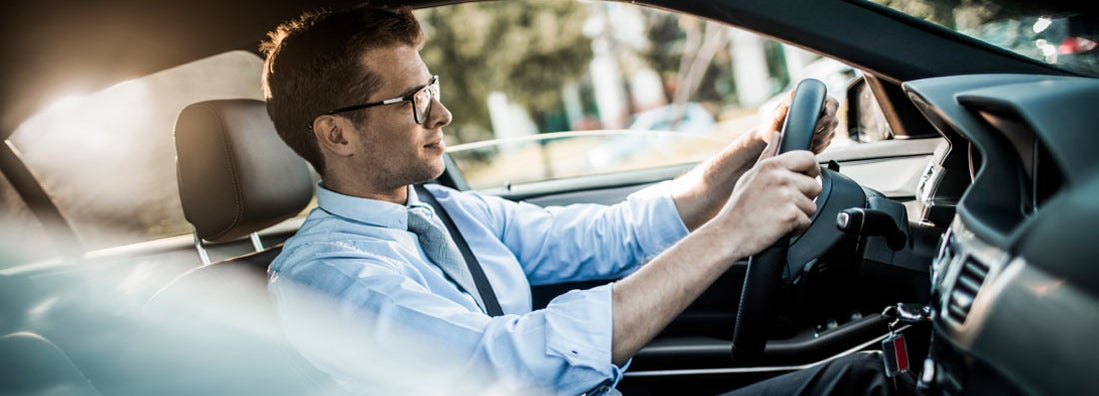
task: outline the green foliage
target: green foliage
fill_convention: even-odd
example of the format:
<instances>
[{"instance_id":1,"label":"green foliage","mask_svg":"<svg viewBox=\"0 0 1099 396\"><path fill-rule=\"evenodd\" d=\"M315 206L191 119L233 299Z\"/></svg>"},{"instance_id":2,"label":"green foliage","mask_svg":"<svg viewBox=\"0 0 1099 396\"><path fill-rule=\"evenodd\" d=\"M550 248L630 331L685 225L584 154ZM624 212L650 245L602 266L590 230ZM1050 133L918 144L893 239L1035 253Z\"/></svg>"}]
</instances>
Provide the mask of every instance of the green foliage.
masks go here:
<instances>
[{"instance_id":1,"label":"green foliage","mask_svg":"<svg viewBox=\"0 0 1099 396\"><path fill-rule=\"evenodd\" d=\"M494 91L506 93L509 99L527 108L537 123L544 124L562 107L561 81L577 80L585 73L592 58L590 39L583 35L582 26L587 16L583 4L571 1L550 1L528 2L499 1L458 5L417 11L428 40L421 54L426 63L441 79L444 102L455 116L451 129L462 143L493 138L486 99Z\"/></svg>"},{"instance_id":2,"label":"green foliage","mask_svg":"<svg viewBox=\"0 0 1099 396\"><path fill-rule=\"evenodd\" d=\"M727 40L726 27L690 17L650 10L644 13L646 20L648 39L652 44L641 54L647 64L655 69L671 90L686 90L679 95L691 101L713 102L722 105L736 104L735 83L732 77L732 63ZM695 63L705 66L701 75L691 75L690 70ZM710 54L702 49L707 46L715 46L718 50ZM675 100L676 92L666 92L668 102Z\"/></svg>"},{"instance_id":3,"label":"green foliage","mask_svg":"<svg viewBox=\"0 0 1099 396\"><path fill-rule=\"evenodd\" d=\"M907 14L939 24L949 28L955 28L956 24L954 16L954 10L961 5L962 0L935 0L927 1L919 0L915 1L907 0L871 0L878 3L901 11Z\"/></svg>"},{"instance_id":4,"label":"green foliage","mask_svg":"<svg viewBox=\"0 0 1099 396\"><path fill-rule=\"evenodd\" d=\"M1068 11L1073 13L1083 7L1070 1L1056 1L1046 2L1022 0L870 0L901 11L907 14L956 30L966 30L967 27L980 26L992 21L1023 16L1032 16L1044 14L1059 14Z\"/></svg>"},{"instance_id":5,"label":"green foliage","mask_svg":"<svg viewBox=\"0 0 1099 396\"><path fill-rule=\"evenodd\" d=\"M683 55L686 39L686 34L680 27L679 17L670 13L647 13L648 31L648 39L654 44L643 54L650 65L665 79L673 79L679 72L680 60Z\"/></svg>"}]
</instances>

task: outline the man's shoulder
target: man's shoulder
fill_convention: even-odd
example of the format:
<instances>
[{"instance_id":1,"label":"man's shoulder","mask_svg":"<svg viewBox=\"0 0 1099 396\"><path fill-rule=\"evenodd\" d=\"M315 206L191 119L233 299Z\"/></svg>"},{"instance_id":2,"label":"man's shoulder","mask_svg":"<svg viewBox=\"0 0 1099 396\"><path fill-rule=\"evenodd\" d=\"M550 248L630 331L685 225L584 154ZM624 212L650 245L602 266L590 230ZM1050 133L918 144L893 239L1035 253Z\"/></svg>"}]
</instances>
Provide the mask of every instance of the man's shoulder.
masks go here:
<instances>
[{"instance_id":1,"label":"man's shoulder","mask_svg":"<svg viewBox=\"0 0 1099 396\"><path fill-rule=\"evenodd\" d=\"M352 240L309 240L298 243L292 238L286 242L280 253L272 263L271 270L275 272L294 271L308 271L312 269L335 268L347 269L364 268L368 266L378 266L400 272L407 266L407 249L396 242L377 238L363 238Z\"/></svg>"},{"instance_id":2,"label":"man's shoulder","mask_svg":"<svg viewBox=\"0 0 1099 396\"><path fill-rule=\"evenodd\" d=\"M451 187L436 183L426 183L422 186L429 191L437 198L474 199L479 199L480 194L471 190L459 190Z\"/></svg>"},{"instance_id":3,"label":"man's shoulder","mask_svg":"<svg viewBox=\"0 0 1099 396\"><path fill-rule=\"evenodd\" d=\"M424 185L440 203L446 206L448 210L457 210L465 212L470 212L474 217L483 219L483 215L492 216L494 212L503 209L506 205L514 204L514 202L489 194L485 194L472 190L460 190L434 183L430 183Z\"/></svg>"},{"instance_id":4,"label":"man's shoulder","mask_svg":"<svg viewBox=\"0 0 1099 396\"><path fill-rule=\"evenodd\" d=\"M394 266L402 262L402 258L410 253L409 247L400 241L400 236L397 230L358 224L352 221L334 216L310 216L295 235L285 241L281 252L272 265L272 269L283 269L291 265L295 266L313 263L329 263L349 260L365 262L383 263L388 266Z\"/></svg>"},{"instance_id":5,"label":"man's shoulder","mask_svg":"<svg viewBox=\"0 0 1099 396\"><path fill-rule=\"evenodd\" d=\"M361 233L354 233L343 230L298 234L290 238L284 243L283 250L279 257L303 254L319 257L337 256L356 257L392 257L406 254L407 247L399 241L382 233L365 234Z\"/></svg>"}]
</instances>

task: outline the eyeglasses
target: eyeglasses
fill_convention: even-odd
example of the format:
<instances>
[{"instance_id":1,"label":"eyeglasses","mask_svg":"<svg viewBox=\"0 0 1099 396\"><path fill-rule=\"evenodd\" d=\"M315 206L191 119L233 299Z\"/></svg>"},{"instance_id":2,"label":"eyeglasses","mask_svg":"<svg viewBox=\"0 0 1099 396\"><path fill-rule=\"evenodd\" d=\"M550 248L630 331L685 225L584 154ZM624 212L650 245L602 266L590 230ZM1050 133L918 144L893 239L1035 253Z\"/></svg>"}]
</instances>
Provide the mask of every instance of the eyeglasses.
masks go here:
<instances>
[{"instance_id":1,"label":"eyeglasses","mask_svg":"<svg viewBox=\"0 0 1099 396\"><path fill-rule=\"evenodd\" d=\"M339 108L325 114L330 115L335 115L341 113L359 110L376 106L396 104L406 102L412 102L414 121L418 124L423 124L429 116L434 99L440 99L440 90L438 80L438 76L434 75L428 84L405 96L369 103Z\"/></svg>"}]
</instances>

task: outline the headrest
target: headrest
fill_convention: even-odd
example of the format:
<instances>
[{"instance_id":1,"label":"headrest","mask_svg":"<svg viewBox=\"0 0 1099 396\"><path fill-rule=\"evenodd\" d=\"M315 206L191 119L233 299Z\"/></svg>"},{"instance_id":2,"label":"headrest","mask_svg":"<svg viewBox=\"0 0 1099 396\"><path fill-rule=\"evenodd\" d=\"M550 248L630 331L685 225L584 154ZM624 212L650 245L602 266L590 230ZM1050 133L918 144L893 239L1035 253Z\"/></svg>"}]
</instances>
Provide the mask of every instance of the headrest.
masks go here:
<instances>
[{"instance_id":1,"label":"headrest","mask_svg":"<svg viewBox=\"0 0 1099 396\"><path fill-rule=\"evenodd\" d=\"M181 112L177 120L175 134L178 185L184 214L202 239L213 242L222 242L237 239L299 214L312 198L313 186L306 162L285 145L277 134L262 101L246 99L204 101L190 105Z\"/></svg>"}]
</instances>

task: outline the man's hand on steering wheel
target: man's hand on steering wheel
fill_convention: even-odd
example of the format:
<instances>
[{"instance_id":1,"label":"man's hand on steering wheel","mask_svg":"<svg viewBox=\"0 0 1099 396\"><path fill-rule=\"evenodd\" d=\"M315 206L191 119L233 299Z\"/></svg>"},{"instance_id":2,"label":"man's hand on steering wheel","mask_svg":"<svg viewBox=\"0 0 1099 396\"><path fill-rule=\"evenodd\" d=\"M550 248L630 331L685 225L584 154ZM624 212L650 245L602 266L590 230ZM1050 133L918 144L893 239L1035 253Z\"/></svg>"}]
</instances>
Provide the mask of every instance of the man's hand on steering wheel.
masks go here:
<instances>
[{"instance_id":1,"label":"man's hand on steering wheel","mask_svg":"<svg viewBox=\"0 0 1099 396\"><path fill-rule=\"evenodd\" d=\"M782 120L782 135L771 133L770 144L755 167L762 171L772 164L788 158L791 166L778 173L775 177L785 176L787 185L763 185L772 189L784 188L783 193L770 202L772 213L754 212L755 217L770 217L770 223L778 223L786 227L771 227L758 230L760 238L751 240L753 250L758 249L750 258L738 306L731 349L733 361L741 365L757 364L762 358L768 337L767 332L776 315L776 307L789 250L790 234L781 231L803 231L812 225L812 215L817 211L817 204L811 201L820 194L822 188L815 178L821 171L811 150L822 150L830 142L836 122L834 120L837 104L826 96L827 87L819 80L805 79L798 83L793 94L787 101L788 105L780 107L781 118L776 116L775 121ZM749 194L738 185L733 195ZM772 245L760 248L754 243L768 243ZM768 221L756 221L755 227ZM791 204L801 213L791 211ZM767 158L773 151L777 156ZM751 195L760 194L754 190Z\"/></svg>"},{"instance_id":2,"label":"man's hand on steering wheel","mask_svg":"<svg viewBox=\"0 0 1099 396\"><path fill-rule=\"evenodd\" d=\"M810 150L814 153L818 154L828 147L835 135L835 130L838 125L837 113L839 105L838 100L826 96L824 110L815 126ZM785 120L793 94L793 90L773 110L770 117L762 121L755 131L756 138L766 142L770 143L773 132L780 130Z\"/></svg>"},{"instance_id":3,"label":"man's hand on steering wheel","mask_svg":"<svg viewBox=\"0 0 1099 396\"><path fill-rule=\"evenodd\" d=\"M791 232L799 232L809 226L810 219L817 209L812 200L821 192L821 185L814 179L821 173L813 155L807 151L795 151L778 155L777 132L773 136L754 167L738 181L732 195L715 219L724 222L721 226L730 231L730 239L737 242L729 245L738 247L739 256L745 257L755 254L772 245L778 238Z\"/></svg>"}]
</instances>

